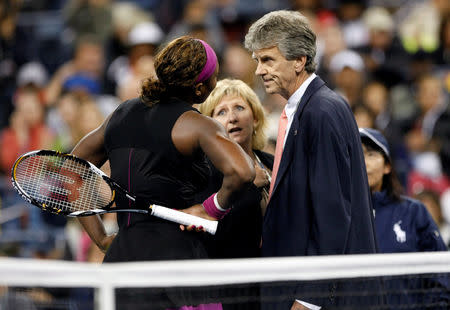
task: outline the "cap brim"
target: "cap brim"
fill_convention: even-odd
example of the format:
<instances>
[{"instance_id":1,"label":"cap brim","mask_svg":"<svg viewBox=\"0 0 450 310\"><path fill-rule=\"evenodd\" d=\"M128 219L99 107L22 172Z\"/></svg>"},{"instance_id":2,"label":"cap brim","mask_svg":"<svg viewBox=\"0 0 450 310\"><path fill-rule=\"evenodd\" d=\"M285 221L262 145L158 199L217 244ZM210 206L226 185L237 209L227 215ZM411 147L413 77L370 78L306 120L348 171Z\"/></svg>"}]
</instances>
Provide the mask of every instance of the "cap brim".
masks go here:
<instances>
[{"instance_id":1,"label":"cap brim","mask_svg":"<svg viewBox=\"0 0 450 310\"><path fill-rule=\"evenodd\" d=\"M359 128L360 136L362 137L366 137L368 138L380 148L388 158L390 158L390 154L387 148L373 135L370 132L363 128Z\"/></svg>"}]
</instances>

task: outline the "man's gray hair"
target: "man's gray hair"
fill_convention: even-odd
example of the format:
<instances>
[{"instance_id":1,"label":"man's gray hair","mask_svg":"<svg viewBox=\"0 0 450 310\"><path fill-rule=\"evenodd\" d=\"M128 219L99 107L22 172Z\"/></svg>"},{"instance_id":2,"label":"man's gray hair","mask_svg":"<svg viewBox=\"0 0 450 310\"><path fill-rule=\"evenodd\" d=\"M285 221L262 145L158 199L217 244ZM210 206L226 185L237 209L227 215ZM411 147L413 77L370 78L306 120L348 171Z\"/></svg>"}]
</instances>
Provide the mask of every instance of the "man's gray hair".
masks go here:
<instances>
[{"instance_id":1,"label":"man's gray hair","mask_svg":"<svg viewBox=\"0 0 450 310\"><path fill-rule=\"evenodd\" d=\"M265 48L277 46L285 58L289 60L297 59L302 56L306 56L305 70L309 73L315 72L316 64L314 61L316 54L316 36L312 30L306 17L299 12L295 11L280 10L268 13L252 24L245 38L245 47L252 52Z\"/></svg>"}]
</instances>

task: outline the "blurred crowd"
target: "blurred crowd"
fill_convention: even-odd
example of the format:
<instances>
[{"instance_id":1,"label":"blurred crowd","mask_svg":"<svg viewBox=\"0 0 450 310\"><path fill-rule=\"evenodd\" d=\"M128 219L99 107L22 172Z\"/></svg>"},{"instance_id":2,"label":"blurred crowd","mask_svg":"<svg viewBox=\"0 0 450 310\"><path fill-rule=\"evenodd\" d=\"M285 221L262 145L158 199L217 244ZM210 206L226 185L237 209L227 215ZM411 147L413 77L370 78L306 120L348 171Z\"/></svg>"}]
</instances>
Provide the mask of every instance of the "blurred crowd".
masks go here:
<instances>
[{"instance_id":1,"label":"blurred crowd","mask_svg":"<svg viewBox=\"0 0 450 310\"><path fill-rule=\"evenodd\" d=\"M317 52L318 74L330 86L346 98L354 113L359 127L371 127L382 131L389 140L394 164L406 193L424 202L438 225L446 242L450 239L450 2L446 0L268 0L264 1L242 0L137 0L131 1L101 0L1 0L0 8L0 256L32 257L101 262L102 255L89 241L75 221L43 213L37 208L27 206L11 187L10 170L16 158L26 151L38 149L71 150L81 137L95 128L122 102L138 96L142 80L154 74L153 59L160 46L177 36L188 34L207 41L219 55L220 77L241 79L255 90L265 107L269 120L267 152L273 152L277 134L278 118L285 103L282 97L267 95L254 73L256 63L243 46L243 39L249 25L266 12L278 9L297 9L308 17L317 37ZM108 215L111 230L116 229L114 215Z\"/></svg>"}]
</instances>

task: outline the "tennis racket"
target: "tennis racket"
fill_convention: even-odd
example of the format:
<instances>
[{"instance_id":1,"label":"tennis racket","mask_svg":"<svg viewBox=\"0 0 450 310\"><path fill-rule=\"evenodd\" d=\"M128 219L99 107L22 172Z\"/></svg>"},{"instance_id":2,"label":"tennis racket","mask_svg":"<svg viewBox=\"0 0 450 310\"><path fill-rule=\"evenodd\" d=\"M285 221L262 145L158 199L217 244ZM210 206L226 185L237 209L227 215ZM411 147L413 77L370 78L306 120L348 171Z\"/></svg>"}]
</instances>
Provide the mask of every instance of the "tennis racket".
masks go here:
<instances>
[{"instance_id":1,"label":"tennis racket","mask_svg":"<svg viewBox=\"0 0 450 310\"><path fill-rule=\"evenodd\" d=\"M218 222L205 219L159 205L152 204L145 209L137 208L118 208L114 204L117 193L121 193L135 203L137 198L122 188L93 164L74 155L50 150L37 150L21 155L16 161L12 169L12 184L25 200L47 212L70 217L76 217L113 212L128 212L147 213L163 219L185 225L203 226L208 233L215 234Z\"/></svg>"}]
</instances>

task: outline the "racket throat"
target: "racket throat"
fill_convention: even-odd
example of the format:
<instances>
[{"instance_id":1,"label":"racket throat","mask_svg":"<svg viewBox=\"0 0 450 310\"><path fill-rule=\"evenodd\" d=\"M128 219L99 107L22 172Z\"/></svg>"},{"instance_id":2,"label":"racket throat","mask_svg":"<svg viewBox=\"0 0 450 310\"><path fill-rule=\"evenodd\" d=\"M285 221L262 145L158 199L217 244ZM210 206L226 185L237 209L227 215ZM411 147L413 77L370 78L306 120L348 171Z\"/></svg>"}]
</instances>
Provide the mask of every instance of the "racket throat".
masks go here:
<instances>
[{"instance_id":1,"label":"racket throat","mask_svg":"<svg viewBox=\"0 0 450 310\"><path fill-rule=\"evenodd\" d=\"M126 197L131 200L131 201L136 202L136 198L126 193L125 192Z\"/></svg>"}]
</instances>

